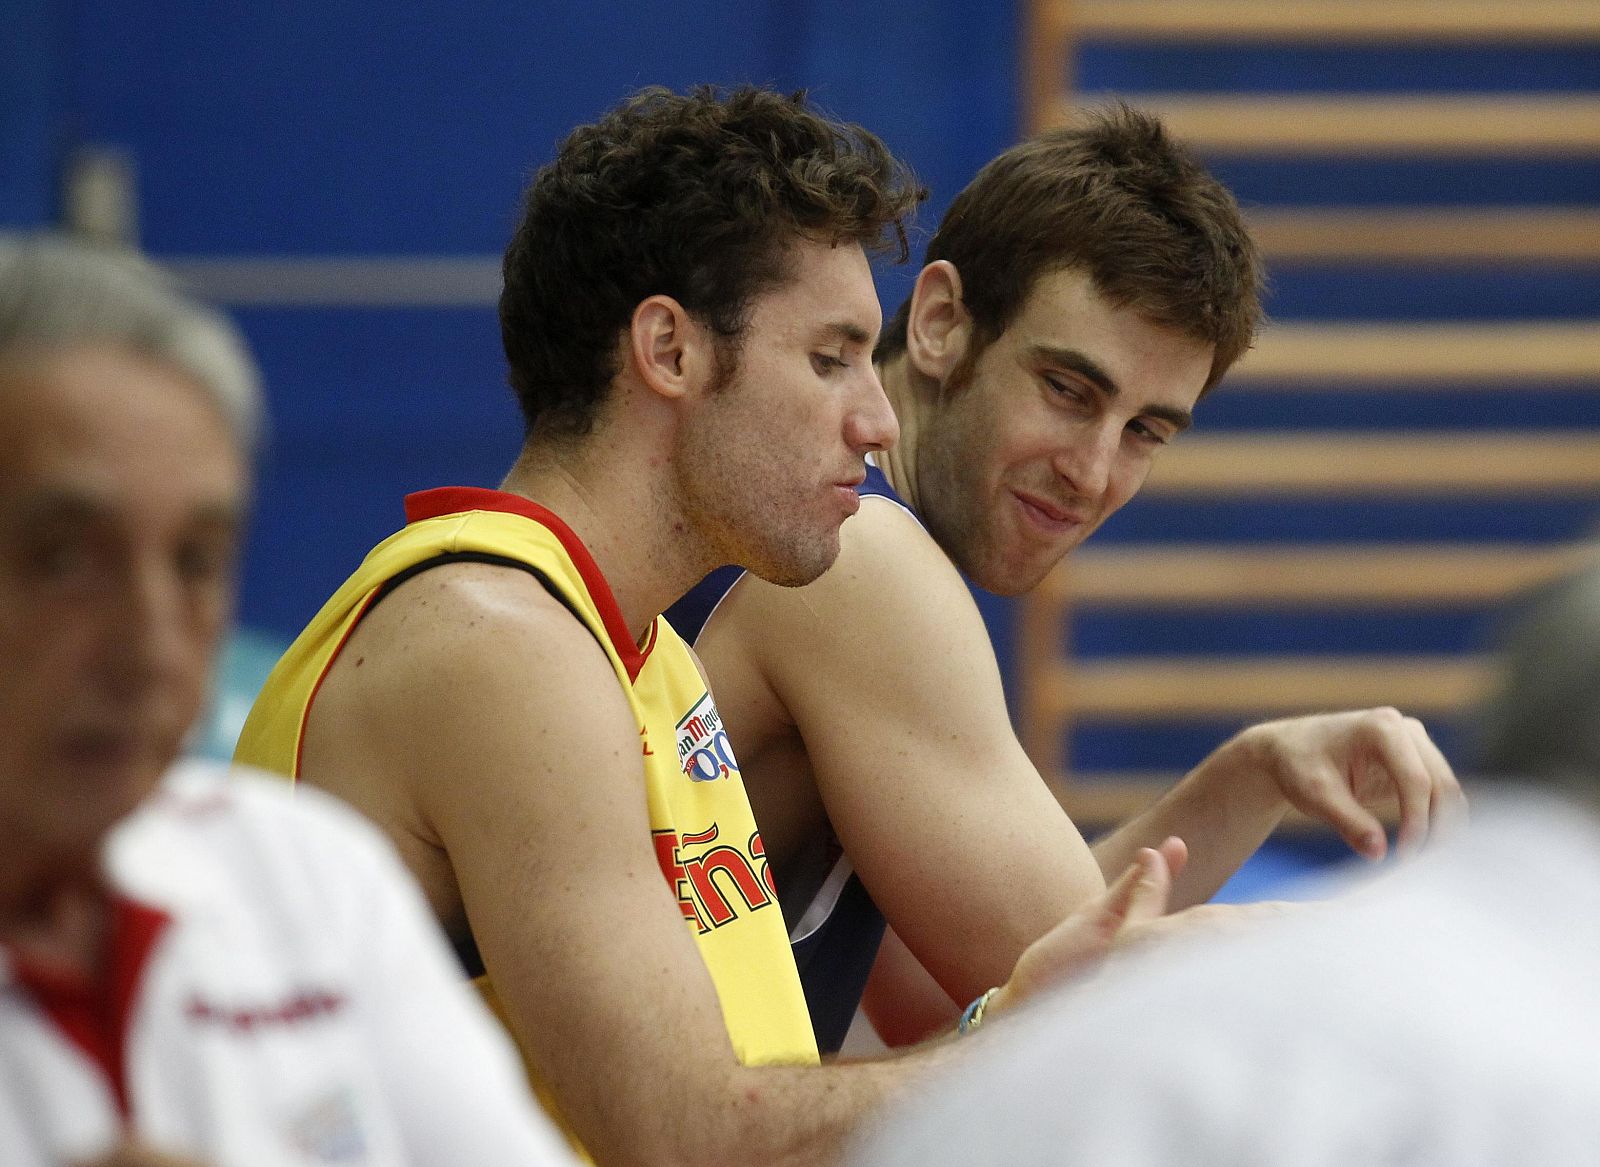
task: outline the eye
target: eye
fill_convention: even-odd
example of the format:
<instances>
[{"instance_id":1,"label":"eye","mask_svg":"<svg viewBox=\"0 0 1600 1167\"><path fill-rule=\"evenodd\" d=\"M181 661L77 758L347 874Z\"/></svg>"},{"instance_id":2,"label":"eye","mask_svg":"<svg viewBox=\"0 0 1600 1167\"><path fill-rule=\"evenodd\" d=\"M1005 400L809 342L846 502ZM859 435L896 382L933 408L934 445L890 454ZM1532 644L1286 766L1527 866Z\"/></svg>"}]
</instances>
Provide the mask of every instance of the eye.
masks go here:
<instances>
[{"instance_id":1,"label":"eye","mask_svg":"<svg viewBox=\"0 0 1600 1167\"><path fill-rule=\"evenodd\" d=\"M1147 444L1158 446L1167 444L1173 436L1164 430L1159 429L1140 419L1135 419L1129 423L1127 428L1140 441Z\"/></svg>"},{"instance_id":2,"label":"eye","mask_svg":"<svg viewBox=\"0 0 1600 1167\"><path fill-rule=\"evenodd\" d=\"M25 561L28 570L33 577L42 581L57 583L74 580L87 574L94 565L94 553L89 540L80 532L46 534L36 540L27 550Z\"/></svg>"},{"instance_id":3,"label":"eye","mask_svg":"<svg viewBox=\"0 0 1600 1167\"><path fill-rule=\"evenodd\" d=\"M839 357L825 353L812 353L811 358L814 369L819 376L826 376L833 372L848 367L846 363Z\"/></svg>"},{"instance_id":4,"label":"eye","mask_svg":"<svg viewBox=\"0 0 1600 1167\"><path fill-rule=\"evenodd\" d=\"M1044 379L1052 394L1066 401L1079 405L1087 405L1090 398L1089 392L1077 382L1046 375Z\"/></svg>"},{"instance_id":5,"label":"eye","mask_svg":"<svg viewBox=\"0 0 1600 1167\"><path fill-rule=\"evenodd\" d=\"M225 575L231 559L226 551L204 544L182 546L175 555L175 566L182 577L191 582L206 582Z\"/></svg>"},{"instance_id":6,"label":"eye","mask_svg":"<svg viewBox=\"0 0 1600 1167\"><path fill-rule=\"evenodd\" d=\"M175 543L172 549L172 563L179 576L190 583L205 585L228 580L234 567L238 539L230 527L207 524L200 530L191 532Z\"/></svg>"}]
</instances>

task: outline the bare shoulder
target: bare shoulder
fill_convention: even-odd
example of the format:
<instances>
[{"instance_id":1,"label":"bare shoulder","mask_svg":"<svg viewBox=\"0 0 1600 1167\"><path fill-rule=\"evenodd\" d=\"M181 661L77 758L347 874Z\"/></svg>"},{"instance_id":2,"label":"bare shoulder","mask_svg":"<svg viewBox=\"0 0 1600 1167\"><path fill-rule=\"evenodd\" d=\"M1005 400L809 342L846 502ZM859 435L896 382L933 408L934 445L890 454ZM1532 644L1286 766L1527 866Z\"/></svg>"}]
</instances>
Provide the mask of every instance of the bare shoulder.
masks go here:
<instances>
[{"instance_id":1,"label":"bare shoulder","mask_svg":"<svg viewBox=\"0 0 1600 1167\"><path fill-rule=\"evenodd\" d=\"M584 631L569 610L530 573L513 567L471 562L448 563L423 572L406 581L371 610L351 638L349 648L402 657L412 650L434 646L445 648L456 638L476 639L527 630L548 634L569 626L576 632Z\"/></svg>"},{"instance_id":2,"label":"bare shoulder","mask_svg":"<svg viewBox=\"0 0 1600 1167\"><path fill-rule=\"evenodd\" d=\"M885 499L865 499L860 512L841 527L841 553L834 566L817 581L824 591L863 585L879 592L890 586L938 593L947 587L963 588L958 572L931 535L906 509Z\"/></svg>"},{"instance_id":3,"label":"bare shoulder","mask_svg":"<svg viewBox=\"0 0 1600 1167\"><path fill-rule=\"evenodd\" d=\"M413 702L446 709L480 700L483 687L515 678L518 689L547 680L550 671L605 663L606 658L588 629L532 575L515 568L475 563L443 564L408 580L369 612L351 636L324 687L346 689L352 701L371 707L374 714L390 710L402 715ZM504 700L517 700L515 691L503 694Z\"/></svg>"},{"instance_id":4,"label":"bare shoulder","mask_svg":"<svg viewBox=\"0 0 1600 1167\"><path fill-rule=\"evenodd\" d=\"M834 565L816 581L801 588L783 588L746 575L718 609L707 631L716 634L718 621L751 645L749 652L761 654L764 666L780 667L786 660L799 664L797 655L832 650L855 653L906 637L923 635L968 611L975 621L977 613L959 573L925 529L902 508L887 501L867 499L859 513L843 524L840 554Z\"/></svg>"},{"instance_id":5,"label":"bare shoulder","mask_svg":"<svg viewBox=\"0 0 1600 1167\"><path fill-rule=\"evenodd\" d=\"M480 797L506 797L496 786L544 757L541 739L557 728L602 742L614 733L631 742L633 721L609 661L590 630L528 572L494 565L463 563L440 566L409 580L373 608L352 634L317 695L306 729L302 773L354 802L395 834L437 844L440 813Z\"/></svg>"}]
</instances>

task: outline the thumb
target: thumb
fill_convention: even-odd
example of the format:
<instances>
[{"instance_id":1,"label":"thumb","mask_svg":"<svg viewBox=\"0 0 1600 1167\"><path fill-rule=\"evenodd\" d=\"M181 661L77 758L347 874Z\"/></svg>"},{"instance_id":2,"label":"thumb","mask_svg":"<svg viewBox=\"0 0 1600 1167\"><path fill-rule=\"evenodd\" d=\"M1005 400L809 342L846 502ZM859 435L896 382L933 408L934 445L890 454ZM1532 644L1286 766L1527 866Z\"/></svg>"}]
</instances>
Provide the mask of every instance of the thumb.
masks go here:
<instances>
[{"instance_id":1,"label":"thumb","mask_svg":"<svg viewBox=\"0 0 1600 1167\"><path fill-rule=\"evenodd\" d=\"M1183 839L1174 835L1166 838L1157 849L1166 861L1171 880L1177 880L1186 868L1189 856L1187 845Z\"/></svg>"},{"instance_id":2,"label":"thumb","mask_svg":"<svg viewBox=\"0 0 1600 1167\"><path fill-rule=\"evenodd\" d=\"M1164 853L1144 847L1108 890L1073 913L1029 947L1018 960L1008 981L990 998L989 1014L1004 1013L1043 989L1089 972L1103 961L1122 930L1131 923L1139 925L1165 914L1172 880Z\"/></svg>"}]
</instances>

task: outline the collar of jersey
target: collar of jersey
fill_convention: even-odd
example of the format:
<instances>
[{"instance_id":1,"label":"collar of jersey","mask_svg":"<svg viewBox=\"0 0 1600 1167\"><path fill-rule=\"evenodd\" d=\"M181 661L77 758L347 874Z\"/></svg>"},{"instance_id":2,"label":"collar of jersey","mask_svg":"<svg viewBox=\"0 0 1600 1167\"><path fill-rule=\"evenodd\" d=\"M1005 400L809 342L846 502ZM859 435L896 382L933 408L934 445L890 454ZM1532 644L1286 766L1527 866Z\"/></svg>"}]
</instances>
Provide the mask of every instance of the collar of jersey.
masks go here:
<instances>
[{"instance_id":1,"label":"collar of jersey","mask_svg":"<svg viewBox=\"0 0 1600 1167\"><path fill-rule=\"evenodd\" d=\"M636 680L656 642L658 618L653 620L642 649L632 638L609 584L588 550L576 534L554 513L527 498L506 492L476 487L442 487L410 494L405 497L405 510L408 523L473 511L488 511L514 514L542 525L555 535L576 568L600 616L614 648L627 670L630 681Z\"/></svg>"}]
</instances>

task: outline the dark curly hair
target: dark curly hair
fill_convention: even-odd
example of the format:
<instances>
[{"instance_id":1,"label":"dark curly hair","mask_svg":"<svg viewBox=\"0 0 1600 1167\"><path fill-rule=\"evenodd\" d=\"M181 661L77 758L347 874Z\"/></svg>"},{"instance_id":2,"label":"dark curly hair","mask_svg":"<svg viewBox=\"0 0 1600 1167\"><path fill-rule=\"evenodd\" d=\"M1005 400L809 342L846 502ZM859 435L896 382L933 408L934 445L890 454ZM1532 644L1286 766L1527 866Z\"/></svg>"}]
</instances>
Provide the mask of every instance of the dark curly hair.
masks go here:
<instances>
[{"instance_id":1,"label":"dark curly hair","mask_svg":"<svg viewBox=\"0 0 1600 1167\"><path fill-rule=\"evenodd\" d=\"M803 93L786 96L750 86L726 92L702 86L683 96L658 87L640 91L597 122L574 130L526 191L522 218L505 256L499 311L510 382L521 406L529 435L576 438L589 432L619 368L618 341L638 303L654 294L671 295L719 337L719 357L736 351L753 299L790 278L790 246L800 238L858 243L872 251L896 250L902 263L908 254L904 222L923 195L909 173L869 131L827 119L808 107Z\"/></svg>"},{"instance_id":2,"label":"dark curly hair","mask_svg":"<svg viewBox=\"0 0 1600 1167\"><path fill-rule=\"evenodd\" d=\"M1258 251L1245 228L1232 195L1150 114L1122 105L1083 114L1079 123L1019 144L989 162L953 202L927 248L926 261L949 260L961 275L963 300L975 323L974 357L1015 319L1040 276L1071 268L1087 273L1097 291L1114 305L1133 308L1148 320L1214 346L1214 361L1205 387L1208 391L1250 346L1263 317L1259 301L1266 280ZM905 349L909 301L887 325L876 355L882 361Z\"/></svg>"}]
</instances>

